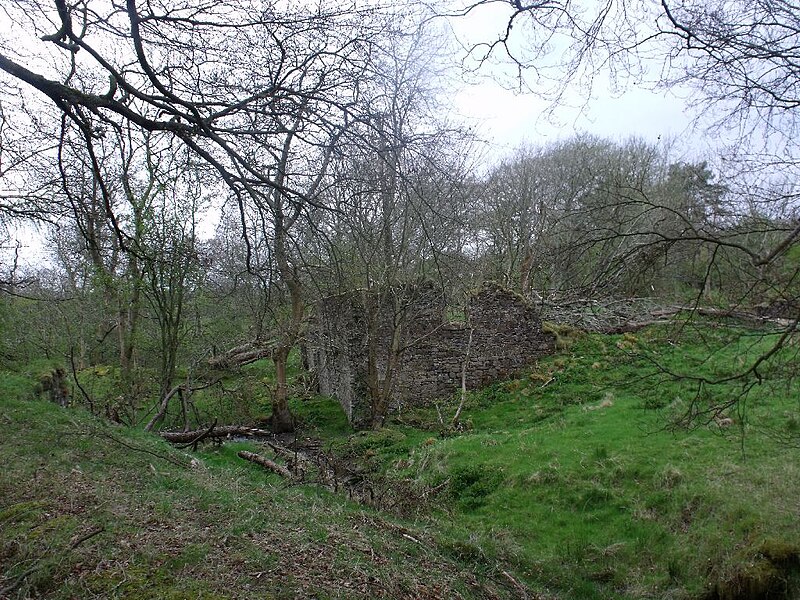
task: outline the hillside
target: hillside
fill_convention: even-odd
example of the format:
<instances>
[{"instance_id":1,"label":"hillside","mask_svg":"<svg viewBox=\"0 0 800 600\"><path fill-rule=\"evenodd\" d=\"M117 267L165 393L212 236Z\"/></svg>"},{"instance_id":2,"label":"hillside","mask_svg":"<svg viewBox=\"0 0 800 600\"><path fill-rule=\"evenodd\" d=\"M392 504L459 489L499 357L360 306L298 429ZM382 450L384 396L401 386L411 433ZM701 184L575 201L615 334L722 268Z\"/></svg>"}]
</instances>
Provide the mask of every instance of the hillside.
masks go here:
<instances>
[{"instance_id":1,"label":"hillside","mask_svg":"<svg viewBox=\"0 0 800 600\"><path fill-rule=\"evenodd\" d=\"M446 507L435 512L439 529L460 541L463 553L487 562L507 561L533 591L556 598L797 598L800 560L800 473L797 440L800 394L791 372L784 375L767 363L763 383L744 392L740 381L711 386L669 375L724 376L771 346L769 337L755 338L725 327L705 326L663 329L653 328L636 335L578 335L563 354L546 359L527 375L472 394L465 412L468 431L420 441L417 428L399 429L408 439L381 449L373 460L381 461L388 476L448 487ZM693 415L692 427L686 426L687 415ZM718 407L735 400L724 412Z\"/></svg>"},{"instance_id":2,"label":"hillside","mask_svg":"<svg viewBox=\"0 0 800 600\"><path fill-rule=\"evenodd\" d=\"M430 409L402 411L383 431L350 432L332 400L318 397L295 403L305 431L328 457L356 472L370 488L372 508L313 484L293 485L235 457L240 448L269 452L256 441L204 447L197 453L174 449L154 436L102 423L87 414L30 398L28 379L6 374L0 404L0 458L5 466L0 484L0 586L10 597L231 598L273 597L358 598L667 598L728 599L797 597L800 572L800 471L797 445L800 393L790 376L764 367L765 381L745 393L737 381L711 387L669 375L684 372L722 375L770 346L769 336L742 340L736 331L712 324L680 330L653 328L635 335L605 336L563 332L562 350L522 376L469 395L459 428L446 427L455 410L455 400ZM726 398L739 401L727 411L704 416L702 410ZM697 417L688 429L680 419L690 413Z\"/></svg>"},{"instance_id":3,"label":"hillside","mask_svg":"<svg viewBox=\"0 0 800 600\"><path fill-rule=\"evenodd\" d=\"M286 487L277 476L266 474L251 464L235 464L235 452L229 449L196 457L174 450L152 435L106 425L79 411L64 410L47 402L9 398L7 375L0 415L5 434L0 438L0 459L4 465L0 485L0 597L89 598L355 598L508 597L503 585L474 576L468 564L446 556L425 532L311 487Z\"/></svg>"}]
</instances>

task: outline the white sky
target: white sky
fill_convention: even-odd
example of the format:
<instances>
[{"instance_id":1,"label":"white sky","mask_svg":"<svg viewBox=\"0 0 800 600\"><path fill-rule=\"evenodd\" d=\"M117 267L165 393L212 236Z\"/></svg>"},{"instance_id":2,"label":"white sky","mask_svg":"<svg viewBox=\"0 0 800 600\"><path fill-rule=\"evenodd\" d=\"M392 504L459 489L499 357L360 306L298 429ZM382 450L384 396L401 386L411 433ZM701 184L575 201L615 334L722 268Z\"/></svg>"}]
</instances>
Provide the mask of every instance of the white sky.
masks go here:
<instances>
[{"instance_id":1,"label":"white sky","mask_svg":"<svg viewBox=\"0 0 800 600\"><path fill-rule=\"evenodd\" d=\"M622 140L634 136L653 142L691 138L699 141L702 136L693 132L689 115L684 112L684 102L675 96L641 89L630 90L616 98L609 90L602 90L602 94L595 90L595 97L581 106L582 99L575 97L574 106L564 106L548 115L548 103L530 94L520 94L510 91L491 81L487 81L477 85L467 86L453 98L456 110L475 126L480 137L491 143L492 155L499 157L523 143L538 145L571 137L579 133L587 133L614 140Z\"/></svg>"},{"instance_id":2,"label":"white sky","mask_svg":"<svg viewBox=\"0 0 800 600\"><path fill-rule=\"evenodd\" d=\"M653 91L661 77L659 64L638 64L640 81L650 80L650 84L638 87L621 79L617 84L621 89L612 90L611 76L606 72L593 73L593 88L589 90L572 84L556 109L551 111L549 102L531 93L515 93L493 79L502 78L510 81L508 60L504 65L502 50L497 48L491 59L481 66L479 83L462 87L453 99L455 109L475 126L481 138L491 143L489 160L497 160L521 144L541 145L586 133L617 141L638 137L653 143L666 142L679 159L685 157L705 158L714 144L692 125L695 116L687 110L688 89ZM450 19L448 24L462 49L493 41L505 30L511 8L505 3L487 3L472 11L469 15ZM517 20L510 41L513 50L525 57L525 21ZM557 63L559 52L566 49L566 41L555 38L546 60L551 66ZM526 80L531 89L539 89L536 81ZM543 86L551 87L551 81Z\"/></svg>"}]
</instances>

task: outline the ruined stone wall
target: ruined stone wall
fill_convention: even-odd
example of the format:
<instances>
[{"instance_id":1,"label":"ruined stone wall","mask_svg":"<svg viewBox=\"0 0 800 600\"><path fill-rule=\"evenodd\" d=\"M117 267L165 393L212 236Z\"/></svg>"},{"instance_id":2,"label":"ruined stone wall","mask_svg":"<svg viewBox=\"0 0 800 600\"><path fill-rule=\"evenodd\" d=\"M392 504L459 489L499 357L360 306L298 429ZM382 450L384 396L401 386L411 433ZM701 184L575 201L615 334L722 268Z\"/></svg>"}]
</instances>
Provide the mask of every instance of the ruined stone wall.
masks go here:
<instances>
[{"instance_id":1,"label":"ruined stone wall","mask_svg":"<svg viewBox=\"0 0 800 600\"><path fill-rule=\"evenodd\" d=\"M379 296L365 292L355 292L325 299L318 304L314 324L309 334L308 354L310 367L317 373L321 393L338 397L351 422L357 423L369 417L369 391L367 385L368 353L371 319L379 375L384 379L392 332L397 325L403 352L393 387L394 405L426 405L438 398L449 398L460 388L462 370L468 347L467 388L474 389L510 376L553 349L553 336L542 331L540 320L535 310L522 298L493 284L486 284L471 298L467 308L467 323L446 323L445 318L446 307L443 296L430 286L399 294Z\"/></svg>"},{"instance_id":2,"label":"ruined stone wall","mask_svg":"<svg viewBox=\"0 0 800 600\"><path fill-rule=\"evenodd\" d=\"M368 394L366 387L367 357L367 338L365 312L362 299L357 291L351 294L341 295L325 299L317 304L314 318L307 337L306 351L310 370L316 375L320 393L336 397L339 401L351 422L357 419L361 403L367 402Z\"/></svg>"}]
</instances>

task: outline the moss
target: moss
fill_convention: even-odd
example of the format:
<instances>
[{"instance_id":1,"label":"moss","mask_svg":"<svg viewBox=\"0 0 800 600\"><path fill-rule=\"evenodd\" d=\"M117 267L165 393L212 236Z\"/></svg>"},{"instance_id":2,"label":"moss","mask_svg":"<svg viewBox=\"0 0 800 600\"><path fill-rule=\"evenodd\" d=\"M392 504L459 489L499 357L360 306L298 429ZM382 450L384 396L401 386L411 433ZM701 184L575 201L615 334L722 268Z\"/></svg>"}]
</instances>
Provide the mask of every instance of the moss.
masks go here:
<instances>
[{"instance_id":1,"label":"moss","mask_svg":"<svg viewBox=\"0 0 800 600\"><path fill-rule=\"evenodd\" d=\"M723 581L716 584L710 600L755 600L776 597L780 580L779 570L769 560L760 560L749 564L741 565L737 571Z\"/></svg>"},{"instance_id":2,"label":"moss","mask_svg":"<svg viewBox=\"0 0 800 600\"><path fill-rule=\"evenodd\" d=\"M189 598L209 600L223 599L230 597L210 590L204 582L194 579L188 578L177 580L162 569L154 571L142 566L127 567L123 575L114 571L103 571L94 573L86 577L84 584L91 593L100 596L113 594L127 600L133 600L158 598L168 600L183 600Z\"/></svg>"},{"instance_id":3,"label":"moss","mask_svg":"<svg viewBox=\"0 0 800 600\"><path fill-rule=\"evenodd\" d=\"M767 539L762 542L758 548L759 553L775 564L784 565L800 564L800 548L797 544L789 543L783 540Z\"/></svg>"},{"instance_id":4,"label":"moss","mask_svg":"<svg viewBox=\"0 0 800 600\"><path fill-rule=\"evenodd\" d=\"M36 518L36 516L45 510L46 504L42 501L29 501L10 505L0 510L0 524L9 521L13 521L17 522Z\"/></svg>"},{"instance_id":5,"label":"moss","mask_svg":"<svg viewBox=\"0 0 800 600\"><path fill-rule=\"evenodd\" d=\"M355 453L363 454L370 450L374 450L388 447L402 442L406 439L406 435L399 431L390 429L383 429L375 431L362 431L355 434L348 440L348 448Z\"/></svg>"}]
</instances>

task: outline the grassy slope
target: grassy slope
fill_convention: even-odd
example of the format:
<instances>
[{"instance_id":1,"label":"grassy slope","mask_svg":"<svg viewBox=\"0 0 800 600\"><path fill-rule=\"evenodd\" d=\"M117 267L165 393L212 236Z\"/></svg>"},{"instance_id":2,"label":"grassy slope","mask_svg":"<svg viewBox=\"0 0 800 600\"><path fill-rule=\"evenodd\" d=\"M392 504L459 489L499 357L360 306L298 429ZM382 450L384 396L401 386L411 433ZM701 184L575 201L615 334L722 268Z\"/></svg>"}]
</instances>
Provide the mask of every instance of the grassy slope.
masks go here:
<instances>
[{"instance_id":1,"label":"grassy slope","mask_svg":"<svg viewBox=\"0 0 800 600\"><path fill-rule=\"evenodd\" d=\"M735 398L742 392L737 385L702 387L661 375L641 379L658 363L673 371L723 375L765 348L770 340L736 336L728 329L701 328L679 332L654 329L636 336L585 336L526 376L471 394L464 415L469 431L441 436L436 411L406 412L389 430L351 434L331 402L320 399L297 406L305 424L331 439L330 446L389 476L402 513L415 515L415 523L401 522L308 487L285 488L278 479L234 458L236 447L204 451L199 468L181 468L142 449L186 463L191 459L147 435L105 427L76 411L63 411L46 403L14 400L25 382L7 378L0 399L0 424L15 435L0 437L0 461L9 466L0 477L0 590L32 567L20 591L37 589L52 597L114 596L127 597L466 597L519 596L520 583L543 598L713 598L757 597L757 593L781 591L797 566L800 535L800 453L763 431L791 433L800 422L800 391L783 374L764 364L765 384L751 391L729 430L707 425L691 431L664 428L691 405ZM71 549L72 544L101 525L104 531ZM412 500L432 488L430 507ZM405 492L412 508L402 507Z\"/></svg>"},{"instance_id":2,"label":"grassy slope","mask_svg":"<svg viewBox=\"0 0 800 600\"><path fill-rule=\"evenodd\" d=\"M425 532L397 525L394 521L335 496L304 487L286 487L281 480L233 457L237 446L201 454L199 463L150 435L106 426L78 410L63 410L46 402L18 399L28 382L6 375L0 408L0 462L0 590L10 587L9 597L43 596L50 598L272 598L475 597L507 595L502 586L477 579L470 567L441 554Z\"/></svg>"}]
</instances>

